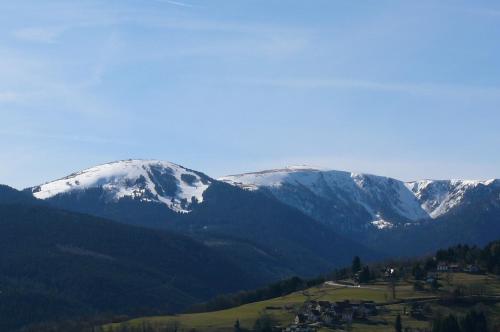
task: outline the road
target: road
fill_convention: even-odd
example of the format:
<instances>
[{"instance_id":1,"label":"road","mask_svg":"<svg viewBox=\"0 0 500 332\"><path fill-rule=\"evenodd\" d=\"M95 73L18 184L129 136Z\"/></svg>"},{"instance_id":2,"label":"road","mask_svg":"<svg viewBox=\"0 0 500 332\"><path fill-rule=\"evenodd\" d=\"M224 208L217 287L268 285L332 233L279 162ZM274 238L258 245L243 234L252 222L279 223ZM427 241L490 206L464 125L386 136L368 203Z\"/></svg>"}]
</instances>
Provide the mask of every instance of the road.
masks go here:
<instances>
[{"instance_id":1,"label":"road","mask_svg":"<svg viewBox=\"0 0 500 332\"><path fill-rule=\"evenodd\" d=\"M353 288L367 289L374 290L385 290L385 288L375 287L371 287L359 285L357 285L343 284L332 281L327 281L323 284L330 286L338 287Z\"/></svg>"}]
</instances>

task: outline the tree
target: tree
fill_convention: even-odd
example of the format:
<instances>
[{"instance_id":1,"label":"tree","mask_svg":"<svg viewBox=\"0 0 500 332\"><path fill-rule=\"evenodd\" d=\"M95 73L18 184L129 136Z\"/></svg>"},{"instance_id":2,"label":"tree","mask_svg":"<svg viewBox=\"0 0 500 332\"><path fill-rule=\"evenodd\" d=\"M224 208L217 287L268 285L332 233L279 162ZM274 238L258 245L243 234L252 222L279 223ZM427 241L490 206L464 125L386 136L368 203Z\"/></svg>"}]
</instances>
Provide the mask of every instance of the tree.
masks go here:
<instances>
[{"instance_id":1,"label":"tree","mask_svg":"<svg viewBox=\"0 0 500 332\"><path fill-rule=\"evenodd\" d=\"M258 332L272 332L273 330L273 326L274 326L276 322L275 321L270 315L263 312L262 312L259 317L255 322L254 324L253 331Z\"/></svg>"},{"instance_id":2,"label":"tree","mask_svg":"<svg viewBox=\"0 0 500 332\"><path fill-rule=\"evenodd\" d=\"M239 319L237 319L234 325L234 332L240 332L241 330Z\"/></svg>"},{"instance_id":3,"label":"tree","mask_svg":"<svg viewBox=\"0 0 500 332\"><path fill-rule=\"evenodd\" d=\"M400 314L398 314L396 318L395 325L395 332L402 332L402 322Z\"/></svg>"},{"instance_id":4,"label":"tree","mask_svg":"<svg viewBox=\"0 0 500 332\"><path fill-rule=\"evenodd\" d=\"M431 286L431 290L434 292L435 292L441 287L441 283L440 285L437 279L433 279L430 286Z\"/></svg>"},{"instance_id":5,"label":"tree","mask_svg":"<svg viewBox=\"0 0 500 332\"><path fill-rule=\"evenodd\" d=\"M460 331L460 330L457 319L456 318L454 315L449 315L448 317L444 319L442 326L443 329L442 332L455 332Z\"/></svg>"},{"instance_id":6,"label":"tree","mask_svg":"<svg viewBox=\"0 0 500 332\"><path fill-rule=\"evenodd\" d=\"M437 265L436 261L434 259L430 258L427 258L424 265L424 270L427 272L431 271L436 269Z\"/></svg>"},{"instance_id":7,"label":"tree","mask_svg":"<svg viewBox=\"0 0 500 332\"><path fill-rule=\"evenodd\" d=\"M396 287L398 279L396 272L392 273L388 280L388 284L387 285L391 293L393 301L395 298L396 300Z\"/></svg>"},{"instance_id":8,"label":"tree","mask_svg":"<svg viewBox=\"0 0 500 332\"><path fill-rule=\"evenodd\" d=\"M361 283L365 283L371 280L371 275L370 270L368 266L364 266L359 274L359 282Z\"/></svg>"},{"instance_id":9,"label":"tree","mask_svg":"<svg viewBox=\"0 0 500 332\"><path fill-rule=\"evenodd\" d=\"M412 270L412 274L415 280L421 280L423 279L425 275L424 276L424 271L421 267L420 263L416 263L413 267Z\"/></svg>"},{"instance_id":10,"label":"tree","mask_svg":"<svg viewBox=\"0 0 500 332\"><path fill-rule=\"evenodd\" d=\"M478 313L477 312L473 310L466 314L466 316L462 319L460 324L461 326L461 330L465 332L487 332L488 330L488 326L485 315L482 312Z\"/></svg>"},{"instance_id":11,"label":"tree","mask_svg":"<svg viewBox=\"0 0 500 332\"><path fill-rule=\"evenodd\" d=\"M174 321L169 321L166 325L164 330L167 332L178 332L180 328L180 323L176 320L172 320Z\"/></svg>"},{"instance_id":12,"label":"tree","mask_svg":"<svg viewBox=\"0 0 500 332\"><path fill-rule=\"evenodd\" d=\"M432 332L457 332L461 331L457 319L454 315L451 314L447 316L443 318L444 317L439 317L434 320L433 325Z\"/></svg>"},{"instance_id":13,"label":"tree","mask_svg":"<svg viewBox=\"0 0 500 332\"><path fill-rule=\"evenodd\" d=\"M353 275L360 271L362 266L360 257L359 256L355 256L353 259L352 264L352 269L351 267L352 273Z\"/></svg>"}]
</instances>

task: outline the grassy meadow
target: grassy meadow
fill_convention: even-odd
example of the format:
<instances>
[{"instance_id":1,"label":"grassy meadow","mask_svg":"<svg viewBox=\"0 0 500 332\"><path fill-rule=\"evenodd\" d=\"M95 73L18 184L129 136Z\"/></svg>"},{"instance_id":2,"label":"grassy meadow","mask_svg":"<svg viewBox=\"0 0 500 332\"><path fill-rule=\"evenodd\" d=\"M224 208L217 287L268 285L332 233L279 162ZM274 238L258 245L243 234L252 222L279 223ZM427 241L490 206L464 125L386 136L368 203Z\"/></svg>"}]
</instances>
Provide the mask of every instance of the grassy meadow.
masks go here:
<instances>
[{"instance_id":1,"label":"grassy meadow","mask_svg":"<svg viewBox=\"0 0 500 332\"><path fill-rule=\"evenodd\" d=\"M500 295L500 280L496 277L488 275L476 275L461 273L451 273L447 274L440 274L439 278L442 288L436 293L429 290L415 291L412 280L400 281L396 287L396 299L392 298L392 291L386 282L379 281L364 285L359 288L325 284L302 291L264 301L252 303L229 309L219 311L169 316L144 317L117 324L112 324L105 326L105 331L125 326L139 327L147 325L155 327L165 327L178 325L182 331L194 330L203 332L222 331L233 331L234 322L238 319L242 328L249 329L262 312L272 315L281 326L286 326L292 322L296 312L306 301L313 300L339 301L344 300L371 300L380 305L379 314L366 320L355 320L351 327L344 327L352 331L393 331L393 325L397 314L402 314L404 327L429 327L429 321L416 319L405 313L410 311L410 301L417 299L434 310L445 312L451 311L456 312L468 310L463 307L445 307L437 303L437 296L447 293L458 286L480 289L486 295ZM492 317L500 317L500 304L487 305ZM319 331L330 331L330 329L324 328Z\"/></svg>"}]
</instances>

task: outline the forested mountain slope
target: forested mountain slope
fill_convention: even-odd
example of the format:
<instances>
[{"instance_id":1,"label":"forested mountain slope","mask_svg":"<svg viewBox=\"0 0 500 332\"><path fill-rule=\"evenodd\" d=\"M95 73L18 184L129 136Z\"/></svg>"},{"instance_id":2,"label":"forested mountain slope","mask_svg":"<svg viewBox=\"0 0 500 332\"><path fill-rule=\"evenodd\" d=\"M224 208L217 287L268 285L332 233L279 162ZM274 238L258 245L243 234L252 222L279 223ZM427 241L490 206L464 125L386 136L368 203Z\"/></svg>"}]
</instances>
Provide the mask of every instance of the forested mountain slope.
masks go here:
<instances>
[{"instance_id":1,"label":"forested mountain slope","mask_svg":"<svg viewBox=\"0 0 500 332\"><path fill-rule=\"evenodd\" d=\"M221 293L229 292L256 286L258 282L250 278L237 266L217 252L185 236L163 231L156 231L125 225L91 216L62 211L47 207L20 205L0 204L0 331L6 331L31 323L88 315L146 314L176 311Z\"/></svg>"}]
</instances>

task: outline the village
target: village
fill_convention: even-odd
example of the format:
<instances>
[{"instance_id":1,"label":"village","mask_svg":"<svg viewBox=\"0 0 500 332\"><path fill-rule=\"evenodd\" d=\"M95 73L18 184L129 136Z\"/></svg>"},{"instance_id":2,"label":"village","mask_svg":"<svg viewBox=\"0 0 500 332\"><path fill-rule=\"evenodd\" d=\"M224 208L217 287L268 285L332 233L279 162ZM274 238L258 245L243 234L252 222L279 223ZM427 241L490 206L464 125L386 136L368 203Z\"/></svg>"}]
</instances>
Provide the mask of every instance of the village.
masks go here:
<instances>
[{"instance_id":1,"label":"village","mask_svg":"<svg viewBox=\"0 0 500 332\"><path fill-rule=\"evenodd\" d=\"M332 329L348 327L353 323L353 320L366 320L371 316L376 316L380 310L379 305L373 301L359 300L350 300L346 299L341 301L332 301L310 300L305 302L297 312L292 323L286 327L281 329L282 332L314 332L324 327ZM436 266L434 270L427 273L424 280L431 290L438 285L439 275L461 272L471 274L477 274L482 272L477 265L468 265L462 266L445 262L439 262ZM414 317L423 317L423 311L422 306L419 302L412 303L411 309L407 312L405 307L405 313ZM398 272L394 267L386 267L382 273L384 281L396 280ZM344 287L361 288L358 272L353 277L354 284L345 284ZM342 285L334 282L327 282L327 284Z\"/></svg>"},{"instance_id":2,"label":"village","mask_svg":"<svg viewBox=\"0 0 500 332\"><path fill-rule=\"evenodd\" d=\"M346 300L337 302L321 301L307 301L296 315L293 324L282 330L284 332L309 332L316 331L317 328L325 326L328 327L335 327L344 324L350 324L354 318L364 319L377 313L376 304L372 301L353 301Z\"/></svg>"},{"instance_id":3,"label":"village","mask_svg":"<svg viewBox=\"0 0 500 332\"><path fill-rule=\"evenodd\" d=\"M462 246L437 252L436 256L419 260L383 262L369 265L363 264L356 255L351 267L336 271L324 278L312 279L304 288L303 280L297 279L286 280L269 288L274 294L286 289L284 294L220 310L212 310L160 317L153 317L148 320L140 319L106 326L105 332L183 331L216 332L312 332L347 331L370 332L469 332L473 330L441 329L439 324L445 320L456 319L458 325L466 321L484 327L500 303L500 276L490 273L486 264L477 264L473 260L465 261L456 252L462 252L463 257L470 256ZM492 325L500 327L500 319L495 316L490 321ZM499 330L481 328L473 331L489 332ZM487 255L488 251L481 251L476 255Z\"/></svg>"}]
</instances>

